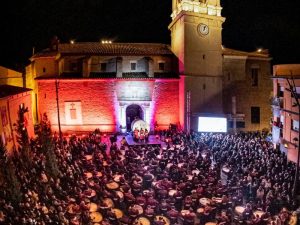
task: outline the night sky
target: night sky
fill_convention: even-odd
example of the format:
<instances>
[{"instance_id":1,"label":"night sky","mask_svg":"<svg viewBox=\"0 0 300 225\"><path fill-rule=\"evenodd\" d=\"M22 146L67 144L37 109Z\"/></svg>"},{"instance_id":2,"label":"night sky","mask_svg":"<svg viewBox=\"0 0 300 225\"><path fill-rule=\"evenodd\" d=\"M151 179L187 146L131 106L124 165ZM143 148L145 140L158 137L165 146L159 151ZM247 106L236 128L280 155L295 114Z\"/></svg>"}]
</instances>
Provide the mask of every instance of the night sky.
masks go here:
<instances>
[{"instance_id":1,"label":"night sky","mask_svg":"<svg viewBox=\"0 0 300 225\"><path fill-rule=\"evenodd\" d=\"M170 43L170 33L167 28L171 20L171 0L47 0L26 0L18 1L12 0L7 2L7 7L1 7L0 20L1 36L2 40L0 44L0 65L16 68L20 68L28 63L27 59L31 56L33 46L38 51L48 47L51 39L54 35L58 36L61 42L67 42L71 39L78 41L98 41L104 38L109 38L117 42L153 42ZM227 19L223 26L223 45L230 48L249 51L253 51L260 47L268 48L273 58L273 64L288 63L300 63L300 7L299 0L221 0L223 8L223 14Z\"/></svg>"}]
</instances>

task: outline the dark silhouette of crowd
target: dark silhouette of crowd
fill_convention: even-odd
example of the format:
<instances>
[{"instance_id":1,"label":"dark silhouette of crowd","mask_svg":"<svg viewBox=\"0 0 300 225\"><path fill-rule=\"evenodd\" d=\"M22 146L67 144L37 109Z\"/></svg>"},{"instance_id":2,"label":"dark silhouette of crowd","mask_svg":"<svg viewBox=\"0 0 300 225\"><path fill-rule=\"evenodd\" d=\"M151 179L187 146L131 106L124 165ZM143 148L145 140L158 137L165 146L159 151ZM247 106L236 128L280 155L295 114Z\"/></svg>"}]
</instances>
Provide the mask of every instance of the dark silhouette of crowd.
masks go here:
<instances>
[{"instance_id":1,"label":"dark silhouette of crowd","mask_svg":"<svg viewBox=\"0 0 300 225\"><path fill-rule=\"evenodd\" d=\"M0 189L0 224L33 224L37 225L50 224L75 225L79 224L126 225L154 224L158 225L229 224L296 224L300 204L291 197L295 171L295 164L288 161L286 155L273 147L272 143L268 142L262 134L258 132L233 134L207 134L164 131L159 134L160 138L169 140L168 144L161 147L156 145L126 146L119 148L117 141L108 146L102 142L100 132L95 132L87 135L73 136L64 139L63 143L54 138L55 143L54 148L57 171L56 175L47 172L47 159L38 142L31 141L32 161L30 168L23 165L23 161L18 155L12 156L15 166L15 173L20 185L21 198L17 201L12 200L10 192L3 188Z\"/></svg>"}]
</instances>

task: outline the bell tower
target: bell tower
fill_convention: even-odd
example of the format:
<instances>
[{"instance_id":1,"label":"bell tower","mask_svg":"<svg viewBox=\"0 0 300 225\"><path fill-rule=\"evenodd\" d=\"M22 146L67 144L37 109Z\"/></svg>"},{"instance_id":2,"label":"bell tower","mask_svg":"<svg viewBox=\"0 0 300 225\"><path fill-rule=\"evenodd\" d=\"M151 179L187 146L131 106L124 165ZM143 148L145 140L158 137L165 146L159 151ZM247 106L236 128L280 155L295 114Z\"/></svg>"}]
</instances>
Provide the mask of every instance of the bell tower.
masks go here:
<instances>
[{"instance_id":1,"label":"bell tower","mask_svg":"<svg viewBox=\"0 0 300 225\"><path fill-rule=\"evenodd\" d=\"M211 115L222 114L222 25L225 20L221 15L222 8L220 4L220 0L172 0L172 13L171 15L172 21L169 27L171 34L171 47L173 52L178 58L179 72L181 76L180 89L182 99L180 100L181 122L187 130L196 128L191 125L197 124L198 115L203 114L207 114Z\"/></svg>"}]
</instances>

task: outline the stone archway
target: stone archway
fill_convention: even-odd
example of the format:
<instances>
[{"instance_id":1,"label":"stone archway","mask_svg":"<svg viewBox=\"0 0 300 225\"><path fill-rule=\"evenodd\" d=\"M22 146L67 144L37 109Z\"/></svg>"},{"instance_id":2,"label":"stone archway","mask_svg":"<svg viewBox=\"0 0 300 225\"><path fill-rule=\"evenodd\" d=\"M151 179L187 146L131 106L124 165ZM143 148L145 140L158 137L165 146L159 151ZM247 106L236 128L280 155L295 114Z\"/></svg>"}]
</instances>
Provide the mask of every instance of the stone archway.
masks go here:
<instances>
[{"instance_id":1,"label":"stone archway","mask_svg":"<svg viewBox=\"0 0 300 225\"><path fill-rule=\"evenodd\" d=\"M133 121L134 120L138 118L144 120L144 112L141 106L137 104L130 104L126 109L126 125L127 131L131 131L131 124Z\"/></svg>"}]
</instances>

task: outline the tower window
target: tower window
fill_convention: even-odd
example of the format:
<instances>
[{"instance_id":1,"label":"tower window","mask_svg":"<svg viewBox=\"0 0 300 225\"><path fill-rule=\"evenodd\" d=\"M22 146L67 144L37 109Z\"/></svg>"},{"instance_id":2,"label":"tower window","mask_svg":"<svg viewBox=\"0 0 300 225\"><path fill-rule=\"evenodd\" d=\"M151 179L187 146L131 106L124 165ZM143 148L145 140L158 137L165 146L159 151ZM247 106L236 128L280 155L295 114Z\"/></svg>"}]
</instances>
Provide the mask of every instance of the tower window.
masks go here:
<instances>
[{"instance_id":1,"label":"tower window","mask_svg":"<svg viewBox=\"0 0 300 225\"><path fill-rule=\"evenodd\" d=\"M165 70L165 63L164 62L160 62L158 63L159 69L160 70L162 71Z\"/></svg>"},{"instance_id":2,"label":"tower window","mask_svg":"<svg viewBox=\"0 0 300 225\"><path fill-rule=\"evenodd\" d=\"M131 62L130 65L131 71L136 71L136 62Z\"/></svg>"},{"instance_id":3,"label":"tower window","mask_svg":"<svg viewBox=\"0 0 300 225\"><path fill-rule=\"evenodd\" d=\"M258 68L251 68L251 83L253 87L258 86Z\"/></svg>"},{"instance_id":4,"label":"tower window","mask_svg":"<svg viewBox=\"0 0 300 225\"><path fill-rule=\"evenodd\" d=\"M101 72L106 72L107 66L107 64L106 63L102 63L101 62L100 67Z\"/></svg>"},{"instance_id":5,"label":"tower window","mask_svg":"<svg viewBox=\"0 0 300 225\"><path fill-rule=\"evenodd\" d=\"M71 120L76 120L77 118L75 105L73 102L71 105L70 112L70 116Z\"/></svg>"},{"instance_id":6,"label":"tower window","mask_svg":"<svg viewBox=\"0 0 300 225\"><path fill-rule=\"evenodd\" d=\"M251 107L251 123L258 124L260 123L260 107Z\"/></svg>"}]
</instances>

